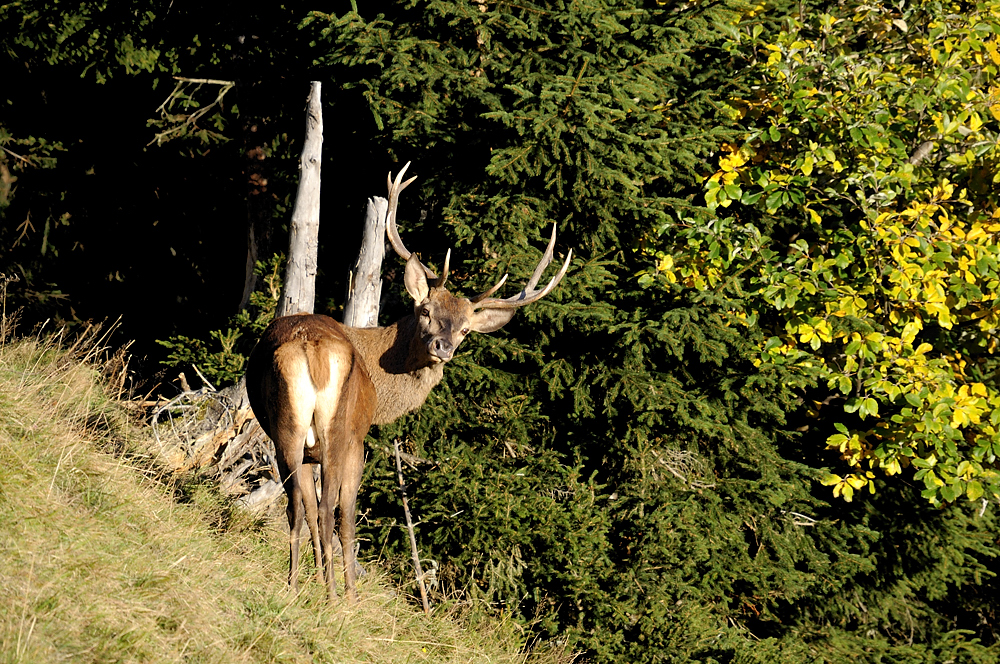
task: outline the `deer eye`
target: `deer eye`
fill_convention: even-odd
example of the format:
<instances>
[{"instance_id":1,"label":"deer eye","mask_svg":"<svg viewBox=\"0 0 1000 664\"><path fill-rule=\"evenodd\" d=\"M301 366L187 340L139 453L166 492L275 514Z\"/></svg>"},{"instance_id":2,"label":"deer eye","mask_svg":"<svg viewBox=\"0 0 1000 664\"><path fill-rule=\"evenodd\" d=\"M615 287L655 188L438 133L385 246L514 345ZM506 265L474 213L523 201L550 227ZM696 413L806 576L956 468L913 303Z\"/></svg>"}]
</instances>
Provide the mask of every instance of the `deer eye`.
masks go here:
<instances>
[{"instance_id":1,"label":"deer eye","mask_svg":"<svg viewBox=\"0 0 1000 664\"><path fill-rule=\"evenodd\" d=\"M464 336L468 334L470 331L471 330L467 327L461 330L461 334Z\"/></svg>"},{"instance_id":2,"label":"deer eye","mask_svg":"<svg viewBox=\"0 0 1000 664\"><path fill-rule=\"evenodd\" d=\"M425 308L420 312L421 317L429 318L430 314L429 310Z\"/></svg>"}]
</instances>

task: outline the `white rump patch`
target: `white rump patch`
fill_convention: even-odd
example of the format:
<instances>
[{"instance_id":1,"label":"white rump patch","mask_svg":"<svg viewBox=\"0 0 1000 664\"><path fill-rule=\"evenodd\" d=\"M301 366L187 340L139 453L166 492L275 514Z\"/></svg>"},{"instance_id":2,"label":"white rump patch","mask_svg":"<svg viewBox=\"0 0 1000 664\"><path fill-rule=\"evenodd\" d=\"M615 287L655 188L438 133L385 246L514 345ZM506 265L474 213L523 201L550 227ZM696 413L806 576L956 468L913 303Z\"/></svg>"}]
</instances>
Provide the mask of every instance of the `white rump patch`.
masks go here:
<instances>
[{"instance_id":1,"label":"white rump patch","mask_svg":"<svg viewBox=\"0 0 1000 664\"><path fill-rule=\"evenodd\" d=\"M307 431L306 435L305 444L307 448L313 448L316 444L316 436L314 427L311 424Z\"/></svg>"}]
</instances>

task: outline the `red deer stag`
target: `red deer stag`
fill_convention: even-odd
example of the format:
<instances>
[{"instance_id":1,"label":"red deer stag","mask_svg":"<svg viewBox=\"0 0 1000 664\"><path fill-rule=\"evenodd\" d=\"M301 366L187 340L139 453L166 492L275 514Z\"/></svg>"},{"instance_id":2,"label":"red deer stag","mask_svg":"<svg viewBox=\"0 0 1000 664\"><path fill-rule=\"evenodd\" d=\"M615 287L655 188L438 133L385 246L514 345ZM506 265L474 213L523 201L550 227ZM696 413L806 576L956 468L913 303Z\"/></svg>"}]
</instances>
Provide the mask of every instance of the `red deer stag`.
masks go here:
<instances>
[{"instance_id":1,"label":"red deer stag","mask_svg":"<svg viewBox=\"0 0 1000 664\"><path fill-rule=\"evenodd\" d=\"M288 500L287 514L290 528L289 584L297 589L300 532L304 514L309 527L317 563L317 577L322 580L323 569L330 599L336 596L333 566L334 507L340 507L340 531L348 599L355 601L355 507L364 461L363 441L371 424L386 424L421 406L432 388L442 379L443 367L469 332L493 332L508 322L518 308L536 301L550 292L566 274L572 255L570 250L560 270L544 288L536 288L543 271L552 260L556 233L554 225L547 250L520 294L503 299L489 297L506 281L506 275L488 291L470 298L456 297L445 288L450 250L439 278L401 243L395 220L399 194L415 179L402 180L407 164L394 181L390 173L386 232L394 249L406 262L404 284L415 303L413 313L385 328L349 328L324 315L298 314L275 319L265 331L247 362L246 383L251 407L265 433L274 441L278 466ZM318 504L312 470L314 464L320 464L322 494Z\"/></svg>"}]
</instances>

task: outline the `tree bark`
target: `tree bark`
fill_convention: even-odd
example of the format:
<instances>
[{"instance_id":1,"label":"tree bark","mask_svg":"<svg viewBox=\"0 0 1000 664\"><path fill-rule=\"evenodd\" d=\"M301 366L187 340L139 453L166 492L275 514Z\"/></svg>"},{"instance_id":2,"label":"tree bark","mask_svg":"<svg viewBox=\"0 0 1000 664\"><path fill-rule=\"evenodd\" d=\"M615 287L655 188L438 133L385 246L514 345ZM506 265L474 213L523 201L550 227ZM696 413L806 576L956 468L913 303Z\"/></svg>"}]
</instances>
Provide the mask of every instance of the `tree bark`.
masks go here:
<instances>
[{"instance_id":1,"label":"tree bark","mask_svg":"<svg viewBox=\"0 0 1000 664\"><path fill-rule=\"evenodd\" d=\"M365 216L362 246L353 270L349 272L345 298L343 324L353 327L377 327L378 317L381 294L381 265L384 257L386 216L388 201L380 196L368 199Z\"/></svg>"},{"instance_id":2,"label":"tree bark","mask_svg":"<svg viewBox=\"0 0 1000 664\"><path fill-rule=\"evenodd\" d=\"M321 102L321 83L313 80L307 106L306 136L301 159L300 180L292 216L289 243L289 254L282 295L277 308L276 317L302 312L313 312L315 302L315 280L317 269L322 147L323 139L323 126Z\"/></svg>"}]
</instances>

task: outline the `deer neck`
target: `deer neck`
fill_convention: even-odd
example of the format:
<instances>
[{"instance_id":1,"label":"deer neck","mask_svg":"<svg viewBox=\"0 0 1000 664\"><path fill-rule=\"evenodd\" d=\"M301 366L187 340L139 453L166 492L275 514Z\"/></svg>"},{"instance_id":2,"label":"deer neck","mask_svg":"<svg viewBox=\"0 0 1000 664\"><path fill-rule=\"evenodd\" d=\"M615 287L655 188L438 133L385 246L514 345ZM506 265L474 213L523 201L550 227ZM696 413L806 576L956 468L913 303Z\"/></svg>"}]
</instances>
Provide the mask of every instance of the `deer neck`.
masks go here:
<instances>
[{"instance_id":1,"label":"deer neck","mask_svg":"<svg viewBox=\"0 0 1000 664\"><path fill-rule=\"evenodd\" d=\"M442 380L444 363L428 363L419 337L416 318L410 315L385 328L357 328L345 327L346 334L362 357L376 391L377 403L374 418L374 424L387 424L422 405L433 387Z\"/></svg>"}]
</instances>

